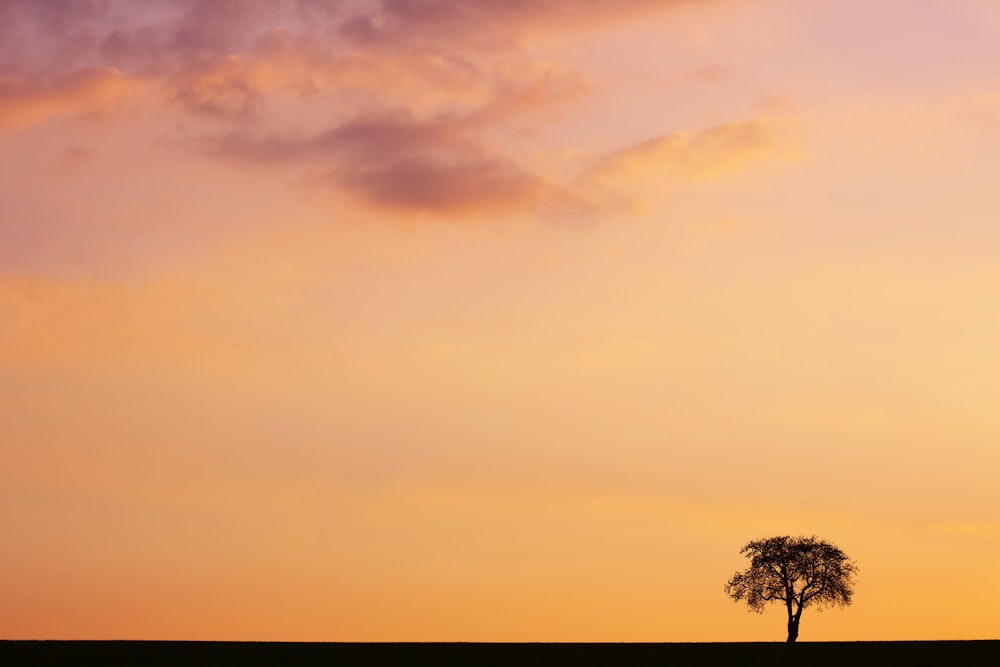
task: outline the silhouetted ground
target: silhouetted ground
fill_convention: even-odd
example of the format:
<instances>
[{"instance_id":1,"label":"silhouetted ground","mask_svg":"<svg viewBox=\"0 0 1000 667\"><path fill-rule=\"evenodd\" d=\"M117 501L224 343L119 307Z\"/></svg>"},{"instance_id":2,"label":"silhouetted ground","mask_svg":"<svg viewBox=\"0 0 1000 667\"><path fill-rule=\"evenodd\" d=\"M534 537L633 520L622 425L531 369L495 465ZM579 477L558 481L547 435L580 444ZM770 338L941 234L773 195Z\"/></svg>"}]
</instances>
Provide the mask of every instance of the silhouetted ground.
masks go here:
<instances>
[{"instance_id":1,"label":"silhouetted ground","mask_svg":"<svg viewBox=\"0 0 1000 667\"><path fill-rule=\"evenodd\" d=\"M899 642L773 643L660 644L654 643L332 643L93 641L0 641L0 665L244 665L435 665L497 665L538 666L569 665L738 665L806 665L810 666L1000 664L1000 641Z\"/></svg>"}]
</instances>

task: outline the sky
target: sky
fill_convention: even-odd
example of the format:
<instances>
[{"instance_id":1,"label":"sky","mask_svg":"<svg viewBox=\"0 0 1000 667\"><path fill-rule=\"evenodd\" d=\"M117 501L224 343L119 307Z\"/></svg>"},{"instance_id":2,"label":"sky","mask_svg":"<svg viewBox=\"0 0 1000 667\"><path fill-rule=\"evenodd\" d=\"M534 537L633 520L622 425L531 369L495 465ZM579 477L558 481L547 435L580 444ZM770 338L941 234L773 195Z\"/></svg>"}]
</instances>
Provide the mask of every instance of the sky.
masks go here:
<instances>
[{"instance_id":1,"label":"sky","mask_svg":"<svg viewBox=\"0 0 1000 667\"><path fill-rule=\"evenodd\" d=\"M753 615L722 592L748 540L774 535L818 535L842 548L860 567L853 606L803 614L801 640L975 639L1000 637L1000 418L1000 188L1000 6L992 0L149 0L0 0L0 638L372 641L781 641L784 610Z\"/></svg>"}]
</instances>

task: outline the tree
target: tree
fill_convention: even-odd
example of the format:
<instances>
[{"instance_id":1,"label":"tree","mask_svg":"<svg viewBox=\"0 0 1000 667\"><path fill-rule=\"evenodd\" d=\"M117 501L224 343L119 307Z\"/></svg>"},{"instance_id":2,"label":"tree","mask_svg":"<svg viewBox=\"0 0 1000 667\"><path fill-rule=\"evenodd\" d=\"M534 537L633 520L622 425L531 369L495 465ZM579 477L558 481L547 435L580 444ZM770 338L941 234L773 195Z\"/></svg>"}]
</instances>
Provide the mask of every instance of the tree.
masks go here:
<instances>
[{"instance_id":1,"label":"tree","mask_svg":"<svg viewBox=\"0 0 1000 667\"><path fill-rule=\"evenodd\" d=\"M787 612L787 643L795 642L799 632L799 624L803 609L808 606L820 607L847 606L852 602L854 580L857 570L855 563L842 551L831 543L812 537L777 536L748 542L739 552L751 560L749 569L734 574L726 584L725 591L735 601L745 601L751 611L762 613L767 604L775 602L783 603Z\"/></svg>"}]
</instances>

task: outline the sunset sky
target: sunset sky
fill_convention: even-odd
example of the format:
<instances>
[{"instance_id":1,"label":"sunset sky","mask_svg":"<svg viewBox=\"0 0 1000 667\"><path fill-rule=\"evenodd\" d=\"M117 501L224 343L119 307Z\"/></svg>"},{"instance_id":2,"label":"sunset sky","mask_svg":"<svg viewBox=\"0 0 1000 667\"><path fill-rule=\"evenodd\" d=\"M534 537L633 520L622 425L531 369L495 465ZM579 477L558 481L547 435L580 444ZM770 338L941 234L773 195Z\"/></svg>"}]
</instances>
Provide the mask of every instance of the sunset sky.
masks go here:
<instances>
[{"instance_id":1,"label":"sunset sky","mask_svg":"<svg viewBox=\"0 0 1000 667\"><path fill-rule=\"evenodd\" d=\"M853 607L803 615L801 640L977 639L1000 634L1000 2L974 0L0 0L0 638L381 641L782 641L783 609L753 615L722 592L747 540L773 535L817 535L839 545L861 568Z\"/></svg>"}]
</instances>

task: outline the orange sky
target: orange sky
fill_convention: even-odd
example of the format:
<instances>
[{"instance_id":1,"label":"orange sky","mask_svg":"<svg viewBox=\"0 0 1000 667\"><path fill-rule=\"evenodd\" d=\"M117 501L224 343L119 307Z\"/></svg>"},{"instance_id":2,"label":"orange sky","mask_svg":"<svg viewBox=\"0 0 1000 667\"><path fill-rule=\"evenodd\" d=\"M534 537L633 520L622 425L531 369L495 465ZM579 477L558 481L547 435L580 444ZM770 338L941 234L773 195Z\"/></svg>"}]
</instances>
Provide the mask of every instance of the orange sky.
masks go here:
<instances>
[{"instance_id":1,"label":"orange sky","mask_svg":"<svg viewBox=\"0 0 1000 667\"><path fill-rule=\"evenodd\" d=\"M0 638L557 641L751 641L784 639L782 609L758 617L731 602L722 591L746 540L777 534L818 534L854 556L861 570L852 608L804 614L802 640L963 639L1000 637L1000 490L1000 262L1000 160L1000 6L983 1L603 0L115 1L9 0L0 8Z\"/></svg>"}]
</instances>

